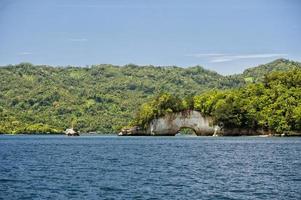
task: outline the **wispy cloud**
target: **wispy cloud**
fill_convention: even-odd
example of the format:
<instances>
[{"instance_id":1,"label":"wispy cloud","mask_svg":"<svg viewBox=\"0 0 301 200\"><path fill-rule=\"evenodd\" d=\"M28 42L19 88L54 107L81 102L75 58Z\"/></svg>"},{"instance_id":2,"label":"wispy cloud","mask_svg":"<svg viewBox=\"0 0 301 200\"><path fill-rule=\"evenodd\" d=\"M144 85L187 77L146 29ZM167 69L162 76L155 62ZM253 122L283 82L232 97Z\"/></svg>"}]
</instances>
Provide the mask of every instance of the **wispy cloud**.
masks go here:
<instances>
[{"instance_id":1,"label":"wispy cloud","mask_svg":"<svg viewBox=\"0 0 301 200\"><path fill-rule=\"evenodd\" d=\"M75 42L85 42L89 40L86 38L69 38L68 41Z\"/></svg>"},{"instance_id":2,"label":"wispy cloud","mask_svg":"<svg viewBox=\"0 0 301 200\"><path fill-rule=\"evenodd\" d=\"M286 56L289 54L282 54L284 53L278 54L272 53L254 54L231 54L213 53L203 53L199 54L191 54L186 56L191 56L197 58L205 58L209 60L209 62L216 63L227 62L244 59L249 59L268 58L273 58Z\"/></svg>"},{"instance_id":3,"label":"wispy cloud","mask_svg":"<svg viewBox=\"0 0 301 200\"><path fill-rule=\"evenodd\" d=\"M17 54L23 56L28 55L32 55L34 53L30 52L20 52Z\"/></svg>"},{"instance_id":4,"label":"wispy cloud","mask_svg":"<svg viewBox=\"0 0 301 200\"><path fill-rule=\"evenodd\" d=\"M99 1L99 3L97 4L66 4L56 5L56 7L62 8L66 9L64 8L84 9L91 9L89 8L95 9L102 8L100 9L113 8L135 8L146 7L146 5L142 4L134 4L120 3L116 3L108 1L107 3ZM152 6L147 4L148 9L150 7Z\"/></svg>"},{"instance_id":5,"label":"wispy cloud","mask_svg":"<svg viewBox=\"0 0 301 200\"><path fill-rule=\"evenodd\" d=\"M243 54L241 55L225 55L217 57L210 59L210 62L216 63L221 62L228 62L237 60L246 59L250 59L267 58L273 58L287 56L287 54Z\"/></svg>"},{"instance_id":6,"label":"wispy cloud","mask_svg":"<svg viewBox=\"0 0 301 200\"><path fill-rule=\"evenodd\" d=\"M265 58L276 57L283 56L287 56L287 54L245 54L247 55L242 54L244 55L239 55L233 56L231 57L238 59L254 58Z\"/></svg>"},{"instance_id":7,"label":"wispy cloud","mask_svg":"<svg viewBox=\"0 0 301 200\"><path fill-rule=\"evenodd\" d=\"M200 53L196 54L189 54L185 56L188 56L200 58L203 57L212 57L219 56L223 56L226 54L216 53Z\"/></svg>"},{"instance_id":8,"label":"wispy cloud","mask_svg":"<svg viewBox=\"0 0 301 200\"><path fill-rule=\"evenodd\" d=\"M233 59L231 58L214 58L209 61L210 62L215 63L222 62L226 62L233 61Z\"/></svg>"},{"instance_id":9,"label":"wispy cloud","mask_svg":"<svg viewBox=\"0 0 301 200\"><path fill-rule=\"evenodd\" d=\"M91 4L87 5L89 4L65 4L63 5L57 5L57 7L72 8L86 8L84 7L89 8L93 8L102 7L101 5Z\"/></svg>"}]
</instances>

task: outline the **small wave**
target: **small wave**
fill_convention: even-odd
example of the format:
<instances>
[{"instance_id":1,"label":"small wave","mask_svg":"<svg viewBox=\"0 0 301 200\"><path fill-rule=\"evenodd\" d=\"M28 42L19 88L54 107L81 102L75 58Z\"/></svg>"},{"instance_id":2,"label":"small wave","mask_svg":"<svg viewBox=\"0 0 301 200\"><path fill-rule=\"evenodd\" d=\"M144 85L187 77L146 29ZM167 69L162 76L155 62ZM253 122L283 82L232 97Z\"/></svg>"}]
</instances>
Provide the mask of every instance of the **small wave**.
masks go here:
<instances>
[{"instance_id":1,"label":"small wave","mask_svg":"<svg viewBox=\"0 0 301 200\"><path fill-rule=\"evenodd\" d=\"M25 182L22 180L14 179L10 179L2 178L1 180L0 178L0 182L6 183L7 182Z\"/></svg>"}]
</instances>

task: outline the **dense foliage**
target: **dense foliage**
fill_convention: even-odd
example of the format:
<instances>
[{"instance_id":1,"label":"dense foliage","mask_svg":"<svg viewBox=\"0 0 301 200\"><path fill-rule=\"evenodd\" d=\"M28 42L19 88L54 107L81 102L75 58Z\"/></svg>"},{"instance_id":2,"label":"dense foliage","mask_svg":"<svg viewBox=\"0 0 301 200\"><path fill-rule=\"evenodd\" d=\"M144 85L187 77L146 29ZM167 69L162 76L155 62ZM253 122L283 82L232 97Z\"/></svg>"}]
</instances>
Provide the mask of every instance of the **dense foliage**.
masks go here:
<instances>
[{"instance_id":1,"label":"dense foliage","mask_svg":"<svg viewBox=\"0 0 301 200\"><path fill-rule=\"evenodd\" d=\"M58 133L71 126L73 126L83 132L93 132L110 133L118 131L121 127L129 123L138 106L147 101L156 94L163 92L167 92L181 96L198 93L205 91L211 88L218 88L222 89L242 86L244 82L242 78L237 78L225 77L214 72L206 70L199 66L187 68L173 67L162 67L127 65L122 67L110 65L97 65L83 68L79 67L63 67L35 66L29 63L20 63L22 64L0 67L0 133Z\"/></svg>"},{"instance_id":2,"label":"dense foliage","mask_svg":"<svg viewBox=\"0 0 301 200\"><path fill-rule=\"evenodd\" d=\"M85 67L63 67L35 66L29 63L20 63L22 64L0 67L0 133L60 133L67 128L73 126L82 132L114 133L130 122L140 105L151 100L158 94L168 93L173 95L164 95L155 99L156 110L155 115L161 115L167 112L173 112L184 109L192 108L195 101L190 97L214 89L221 90L245 86L244 76L240 75L230 76L223 76L198 66L186 68L172 66L168 67L163 67L128 65L122 67L110 65L97 65ZM284 61L280 66L295 65L290 61ZM145 117L139 117L139 124L145 124ZM186 97L182 104L177 104L180 98ZM257 68L258 76L262 77L261 68ZM218 96L224 95L223 92L211 92Z\"/></svg>"},{"instance_id":3,"label":"dense foliage","mask_svg":"<svg viewBox=\"0 0 301 200\"><path fill-rule=\"evenodd\" d=\"M192 97L187 97L182 99L170 94L162 94L151 101L142 105L132 124L144 127L153 119L169 113L182 111L190 109L197 110L206 115L212 116L216 123L223 123L226 128L260 129L269 130L280 133L294 131L301 131L301 69L296 68L287 72L274 72L269 74L264 77L263 82L250 84L238 89L224 90L214 90Z\"/></svg>"},{"instance_id":4,"label":"dense foliage","mask_svg":"<svg viewBox=\"0 0 301 200\"><path fill-rule=\"evenodd\" d=\"M238 75L238 77L242 77L243 78L248 82L256 82L261 81L264 79L264 75L268 74L272 72L284 72L289 70L296 69L300 68L301 64L301 63L287 60L285 59L278 59L274 61L263 65L260 65L256 67L246 69L242 74Z\"/></svg>"}]
</instances>

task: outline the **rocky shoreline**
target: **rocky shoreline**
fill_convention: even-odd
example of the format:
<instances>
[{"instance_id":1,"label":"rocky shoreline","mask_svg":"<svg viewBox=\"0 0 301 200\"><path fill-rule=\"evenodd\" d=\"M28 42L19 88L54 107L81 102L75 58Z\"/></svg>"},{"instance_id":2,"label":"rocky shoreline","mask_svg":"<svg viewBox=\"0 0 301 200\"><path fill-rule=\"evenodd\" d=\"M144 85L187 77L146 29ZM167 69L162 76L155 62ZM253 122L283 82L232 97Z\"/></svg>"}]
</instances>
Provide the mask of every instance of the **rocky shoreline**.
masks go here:
<instances>
[{"instance_id":1,"label":"rocky shoreline","mask_svg":"<svg viewBox=\"0 0 301 200\"><path fill-rule=\"evenodd\" d=\"M288 132L278 133L271 130L256 129L258 130L243 128L224 128L223 123L219 123L219 125L214 125L213 119L207 116L203 116L200 112L192 110L188 111L175 113L171 113L162 117L153 120L144 128L138 126L134 126L129 128L123 128L118 135L121 136L174 136L179 133L182 128L188 128L194 131L197 136L284 136L301 136L301 133L293 132Z\"/></svg>"}]
</instances>

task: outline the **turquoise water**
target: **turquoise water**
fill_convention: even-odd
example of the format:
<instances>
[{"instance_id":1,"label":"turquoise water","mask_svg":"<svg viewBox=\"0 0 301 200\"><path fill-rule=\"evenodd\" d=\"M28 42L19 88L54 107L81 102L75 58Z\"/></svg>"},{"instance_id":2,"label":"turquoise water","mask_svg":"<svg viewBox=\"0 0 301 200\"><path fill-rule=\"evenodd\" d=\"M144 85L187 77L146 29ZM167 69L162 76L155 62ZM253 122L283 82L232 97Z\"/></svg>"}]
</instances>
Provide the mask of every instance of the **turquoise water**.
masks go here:
<instances>
[{"instance_id":1,"label":"turquoise water","mask_svg":"<svg viewBox=\"0 0 301 200\"><path fill-rule=\"evenodd\" d=\"M155 199L297 199L301 200L301 138L270 138L248 137L144 137L90 136L71 137L59 136L0 136L0 199Z\"/></svg>"}]
</instances>

